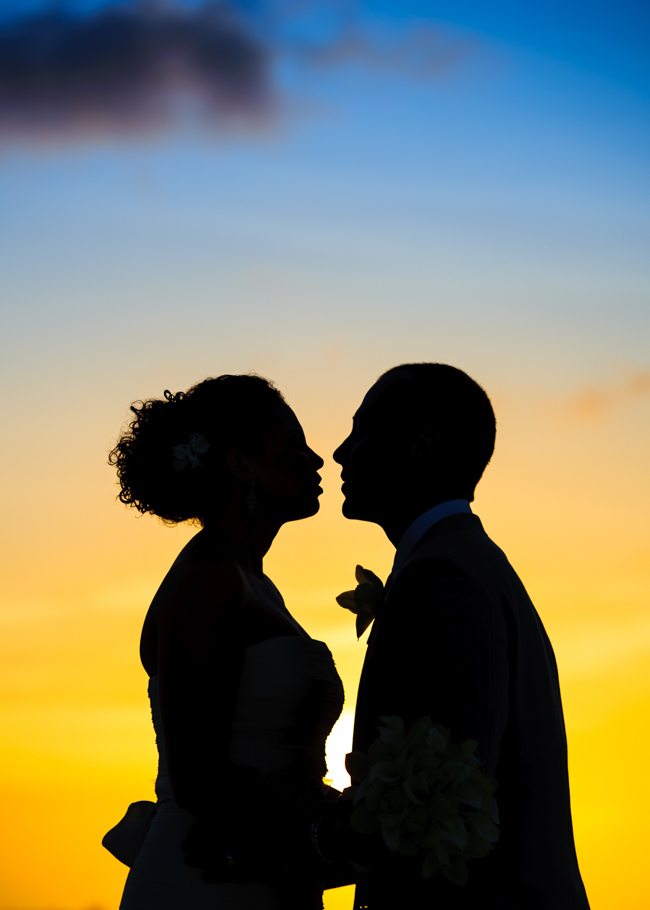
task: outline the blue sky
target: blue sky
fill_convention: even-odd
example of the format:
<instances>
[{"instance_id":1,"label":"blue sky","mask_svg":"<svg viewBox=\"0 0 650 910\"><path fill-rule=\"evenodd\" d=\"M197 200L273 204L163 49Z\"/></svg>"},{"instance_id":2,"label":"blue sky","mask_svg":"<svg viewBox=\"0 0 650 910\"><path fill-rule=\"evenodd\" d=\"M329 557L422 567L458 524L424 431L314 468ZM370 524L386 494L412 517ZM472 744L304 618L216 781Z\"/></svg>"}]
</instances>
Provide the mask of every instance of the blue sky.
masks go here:
<instances>
[{"instance_id":1,"label":"blue sky","mask_svg":"<svg viewBox=\"0 0 650 910\"><path fill-rule=\"evenodd\" d=\"M428 333L457 351L459 339L476 349L511 344L502 361L534 374L543 369L551 350L561 374L550 382L584 383L604 368L642 367L646 360L649 220L648 9L641 3L372 3L314 5L298 20L286 16L273 34L324 43L346 21L384 47L403 41L424 22L443 31L443 48L462 49L457 59L432 78L418 78L404 67L352 59L325 66L309 65L296 53L282 53L273 73L287 110L259 131L205 132L187 125L149 136L62 137L50 144L15 138L0 147L0 228L3 232L3 286L11 305L6 363L19 359L25 343L47 363L73 365L77 358L126 357L153 326L160 347L207 345L214 331L228 347L243 350L242 330L256 327L248 350L282 349L283 338L309 345L317 325L319 336L332 341L373 333L378 349L402 337L405 346ZM259 26L261 4L248 5Z\"/></svg>"}]
</instances>

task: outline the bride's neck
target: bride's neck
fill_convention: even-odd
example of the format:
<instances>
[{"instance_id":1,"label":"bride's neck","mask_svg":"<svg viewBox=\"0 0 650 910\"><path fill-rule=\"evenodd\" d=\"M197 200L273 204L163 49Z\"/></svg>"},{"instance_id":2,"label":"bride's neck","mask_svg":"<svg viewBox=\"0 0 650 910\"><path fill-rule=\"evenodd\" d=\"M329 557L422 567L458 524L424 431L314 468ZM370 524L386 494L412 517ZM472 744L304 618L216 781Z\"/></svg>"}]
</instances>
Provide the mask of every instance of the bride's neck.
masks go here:
<instances>
[{"instance_id":1,"label":"bride's neck","mask_svg":"<svg viewBox=\"0 0 650 910\"><path fill-rule=\"evenodd\" d=\"M267 521L244 515L238 511L233 513L229 512L224 517L205 522L202 534L207 539L212 539L219 550L233 558L244 570L260 576L263 574L263 559L270 547L280 527L279 523Z\"/></svg>"}]
</instances>

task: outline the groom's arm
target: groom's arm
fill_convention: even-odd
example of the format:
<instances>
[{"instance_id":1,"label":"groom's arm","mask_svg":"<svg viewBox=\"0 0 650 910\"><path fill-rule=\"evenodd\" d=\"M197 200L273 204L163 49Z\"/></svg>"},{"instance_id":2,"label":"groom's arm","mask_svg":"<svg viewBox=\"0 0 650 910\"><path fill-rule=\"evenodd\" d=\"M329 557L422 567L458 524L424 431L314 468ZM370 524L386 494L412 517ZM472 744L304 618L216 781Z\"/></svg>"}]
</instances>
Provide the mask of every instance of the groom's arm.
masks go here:
<instances>
[{"instance_id":1,"label":"groom's arm","mask_svg":"<svg viewBox=\"0 0 650 910\"><path fill-rule=\"evenodd\" d=\"M400 715L408 723L424 715L449 728L455 741L471 738L479 742L478 753L488 774L494 774L508 714L509 657L508 652L508 633L503 605L487 589L460 567L446 560L424 559L402 570L391 589L367 669L365 715L369 723L371 715Z\"/></svg>"}]
</instances>

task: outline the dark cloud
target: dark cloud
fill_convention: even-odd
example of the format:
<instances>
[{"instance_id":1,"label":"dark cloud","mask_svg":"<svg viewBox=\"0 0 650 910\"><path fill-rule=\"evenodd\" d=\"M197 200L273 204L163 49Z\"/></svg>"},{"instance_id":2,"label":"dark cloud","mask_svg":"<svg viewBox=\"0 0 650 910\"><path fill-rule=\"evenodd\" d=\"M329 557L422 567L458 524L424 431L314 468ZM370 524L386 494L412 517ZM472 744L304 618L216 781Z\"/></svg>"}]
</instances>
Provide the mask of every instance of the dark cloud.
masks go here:
<instances>
[{"instance_id":1,"label":"dark cloud","mask_svg":"<svg viewBox=\"0 0 650 910\"><path fill-rule=\"evenodd\" d=\"M76 16L64 11L46 12L4 24L0 29L0 135L38 138L58 134L72 135L99 132L144 132L166 126L181 115L190 98L201 107L201 116L216 123L245 118L262 119L273 114L274 100L269 70L271 53L230 5L211 4L192 9L176 4L143 3L108 7L87 16Z\"/></svg>"},{"instance_id":2,"label":"dark cloud","mask_svg":"<svg viewBox=\"0 0 650 910\"><path fill-rule=\"evenodd\" d=\"M97 11L76 14L61 7L0 23L0 139L36 140L110 134L140 134L164 129L184 119L219 128L270 123L283 109L285 100L275 83L275 63L288 58L300 67L326 67L352 63L426 79L436 77L452 68L467 52L467 43L453 40L443 31L422 25L393 40L372 39L351 16L345 3L338 8L316 3L211 2L188 6L174 0L144 0L120 4L110 3ZM332 14L326 38L319 38L309 20L320 9Z\"/></svg>"}]
</instances>

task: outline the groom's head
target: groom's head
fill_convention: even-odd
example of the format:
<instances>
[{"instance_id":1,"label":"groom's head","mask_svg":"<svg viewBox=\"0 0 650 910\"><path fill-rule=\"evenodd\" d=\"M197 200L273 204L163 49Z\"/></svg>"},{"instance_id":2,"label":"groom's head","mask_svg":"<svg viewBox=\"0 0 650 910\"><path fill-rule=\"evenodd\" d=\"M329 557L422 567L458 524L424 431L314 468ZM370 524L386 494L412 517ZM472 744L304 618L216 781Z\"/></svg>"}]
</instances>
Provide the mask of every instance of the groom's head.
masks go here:
<instances>
[{"instance_id":1,"label":"groom's head","mask_svg":"<svg viewBox=\"0 0 650 910\"><path fill-rule=\"evenodd\" d=\"M417 515L439 502L460 498L472 501L475 488L493 452L496 426L492 406L484 390L464 372L449 365L434 363L414 363L395 367L383 374L368 392L354 417L352 432L336 451L333 458L341 465L345 501L343 509L345 517L376 522L386 529L387 523L408 525Z\"/></svg>"}]
</instances>

